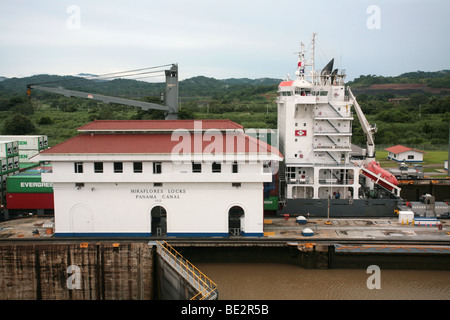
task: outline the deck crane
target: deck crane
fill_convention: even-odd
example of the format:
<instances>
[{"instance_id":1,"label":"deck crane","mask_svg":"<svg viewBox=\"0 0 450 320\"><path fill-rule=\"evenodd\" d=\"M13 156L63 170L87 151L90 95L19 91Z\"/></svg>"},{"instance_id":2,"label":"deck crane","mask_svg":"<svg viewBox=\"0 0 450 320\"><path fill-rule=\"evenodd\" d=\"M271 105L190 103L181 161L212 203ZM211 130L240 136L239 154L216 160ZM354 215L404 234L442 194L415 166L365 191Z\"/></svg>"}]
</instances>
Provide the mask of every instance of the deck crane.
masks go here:
<instances>
[{"instance_id":1,"label":"deck crane","mask_svg":"<svg viewBox=\"0 0 450 320\"><path fill-rule=\"evenodd\" d=\"M367 143L366 159L364 165L361 166L361 173L373 182L391 192L394 196L399 197L401 189L398 186L398 182L394 175L380 167L378 163L375 160L375 150L374 135L377 131L377 128L375 124L369 124L363 112L350 88L348 88L348 93L354 104L358 119L365 134L366 135ZM371 183L367 182L368 185L372 188Z\"/></svg>"},{"instance_id":2,"label":"deck crane","mask_svg":"<svg viewBox=\"0 0 450 320\"><path fill-rule=\"evenodd\" d=\"M33 89L59 94L69 97L77 97L96 100L106 103L114 103L138 107L142 108L142 110L147 110L152 109L165 111L165 120L176 120L178 117L178 68L177 64L172 64L170 70L165 70L166 84L164 95L164 105L123 98L102 95L65 89L54 87L48 87L35 84L31 84L27 85L27 92L29 98Z\"/></svg>"},{"instance_id":3,"label":"deck crane","mask_svg":"<svg viewBox=\"0 0 450 320\"><path fill-rule=\"evenodd\" d=\"M358 117L358 119L364 132L366 136L367 144L366 158L368 158L368 162L375 160L375 150L374 135L377 131L377 127L376 124L369 124L364 114L355 97L350 88L348 88L348 92L350 97L354 103L354 107Z\"/></svg>"}]
</instances>

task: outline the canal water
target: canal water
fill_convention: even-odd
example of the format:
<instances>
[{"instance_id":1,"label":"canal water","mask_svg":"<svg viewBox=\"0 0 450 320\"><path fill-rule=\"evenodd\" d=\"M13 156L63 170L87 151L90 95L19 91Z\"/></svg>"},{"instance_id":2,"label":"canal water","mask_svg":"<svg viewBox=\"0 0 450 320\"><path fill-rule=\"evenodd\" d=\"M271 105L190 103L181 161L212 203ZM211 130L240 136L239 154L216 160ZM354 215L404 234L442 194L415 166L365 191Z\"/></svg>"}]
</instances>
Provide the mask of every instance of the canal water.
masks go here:
<instances>
[{"instance_id":1,"label":"canal water","mask_svg":"<svg viewBox=\"0 0 450 320\"><path fill-rule=\"evenodd\" d=\"M219 300L450 300L450 271L412 270L380 270L376 272L364 269L329 269L325 270L311 269L305 269L294 265L266 263L195 263L197 267L217 284L219 291ZM368 282L371 287L378 283L379 288L368 289Z\"/></svg>"}]
</instances>

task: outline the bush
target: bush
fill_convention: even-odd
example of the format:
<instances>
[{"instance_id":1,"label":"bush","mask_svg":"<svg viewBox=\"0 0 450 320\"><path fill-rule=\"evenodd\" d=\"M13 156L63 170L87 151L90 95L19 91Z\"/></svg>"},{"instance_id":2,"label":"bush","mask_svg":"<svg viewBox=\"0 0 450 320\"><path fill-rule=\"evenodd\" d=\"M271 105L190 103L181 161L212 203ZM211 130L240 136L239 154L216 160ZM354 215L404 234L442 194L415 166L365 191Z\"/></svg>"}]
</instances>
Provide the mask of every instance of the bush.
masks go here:
<instances>
[{"instance_id":1,"label":"bush","mask_svg":"<svg viewBox=\"0 0 450 320\"><path fill-rule=\"evenodd\" d=\"M35 125L32 123L30 119L25 116L18 114L17 114L5 122L3 132L3 134L8 135L24 135L33 133L36 129Z\"/></svg>"},{"instance_id":2,"label":"bush","mask_svg":"<svg viewBox=\"0 0 450 320\"><path fill-rule=\"evenodd\" d=\"M48 125L53 123L53 122L51 118L47 116L44 116L40 118L38 122L39 125Z\"/></svg>"}]
</instances>

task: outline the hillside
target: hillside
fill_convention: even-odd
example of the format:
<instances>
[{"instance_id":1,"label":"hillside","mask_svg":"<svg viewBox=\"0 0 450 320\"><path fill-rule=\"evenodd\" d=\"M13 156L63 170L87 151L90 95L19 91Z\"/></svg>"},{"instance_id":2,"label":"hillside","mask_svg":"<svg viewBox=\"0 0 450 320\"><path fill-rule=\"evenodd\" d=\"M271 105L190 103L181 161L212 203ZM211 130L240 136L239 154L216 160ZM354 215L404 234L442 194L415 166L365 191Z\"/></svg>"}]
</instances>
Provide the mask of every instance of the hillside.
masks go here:
<instances>
[{"instance_id":1,"label":"hillside","mask_svg":"<svg viewBox=\"0 0 450 320\"><path fill-rule=\"evenodd\" d=\"M5 134L10 134L18 126L30 133L47 134L52 145L71 137L76 134L76 128L95 119L164 119L164 114L159 111L142 111L131 107L118 105L107 105L91 100L71 98L34 90L29 101L26 95L26 85L32 83L51 82L55 85L75 90L129 98L160 103L160 95L164 90L164 83L150 83L136 80L120 79L108 81L95 81L79 77L44 75L37 75L32 77L4 79L0 83L0 130ZM378 131L375 138L377 146L397 144L413 145L421 149L423 145L448 145L448 136L450 120L449 70L435 72L409 72L396 77L388 77L369 75L360 77L349 83L370 123L377 123ZM180 103L180 119L226 118L241 124L247 128L277 128L277 110L275 100L280 79L217 79L200 76L180 81L179 87ZM354 121L352 141L356 144L365 145L365 138L358 121ZM17 116L27 118L18 120Z\"/></svg>"},{"instance_id":2,"label":"hillside","mask_svg":"<svg viewBox=\"0 0 450 320\"><path fill-rule=\"evenodd\" d=\"M83 77L48 75L44 74L29 77L19 78L4 78L0 83L0 97L4 96L21 95L25 94L27 85L34 84L49 83L45 86L61 86L68 89L101 94L132 98L138 98L148 96L160 96L160 93L164 91L165 83L153 83L130 79L117 79L106 81L99 81L95 79L95 75L90 75L95 80L90 80ZM228 91L239 90L246 86L257 86L278 85L281 80L268 78L254 79L243 78L239 79L233 78L229 79L219 80L202 76L195 77L180 81L179 86L179 93L180 97L205 97L223 93L223 91ZM34 94L38 96L47 95L37 91Z\"/></svg>"},{"instance_id":3,"label":"hillside","mask_svg":"<svg viewBox=\"0 0 450 320\"><path fill-rule=\"evenodd\" d=\"M405 73L394 77L388 77L372 75L363 75L346 84L352 87L354 92L359 93L370 93L394 92L397 94L408 94L416 92L427 92L435 94L443 93L447 95L450 90L450 70L441 70L443 71L431 72L418 71Z\"/></svg>"}]
</instances>

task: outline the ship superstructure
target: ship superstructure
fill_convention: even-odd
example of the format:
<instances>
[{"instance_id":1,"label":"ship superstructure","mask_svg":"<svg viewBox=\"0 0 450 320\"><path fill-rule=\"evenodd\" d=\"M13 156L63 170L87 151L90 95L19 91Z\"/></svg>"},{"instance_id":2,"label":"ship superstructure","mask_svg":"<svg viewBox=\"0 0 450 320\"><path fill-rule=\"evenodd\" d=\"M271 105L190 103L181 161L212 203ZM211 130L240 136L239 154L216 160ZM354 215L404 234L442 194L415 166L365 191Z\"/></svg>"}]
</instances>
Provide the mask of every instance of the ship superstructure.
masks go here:
<instances>
[{"instance_id":1,"label":"ship superstructure","mask_svg":"<svg viewBox=\"0 0 450 320\"><path fill-rule=\"evenodd\" d=\"M286 160L280 168L280 197L284 206L282 212L293 214L323 215L330 212L330 201L322 201L334 199L331 204L341 205L341 209L333 208L333 212L338 215L352 215L352 209L358 215L382 215L379 208L368 214L357 209L359 200L364 200L366 204L373 204L367 201L382 198L382 202L386 207L386 200L398 199L399 190L397 186L379 172L373 172L366 166L373 162L375 155L373 137L376 127L369 125L349 88L344 87L345 70L333 69L334 58L320 71L315 70L314 59L315 34L313 34L310 57L306 60L306 53L302 43L294 80L288 79L280 83L278 90L279 95L277 99L278 113L279 147ZM354 109L367 137L367 145L359 159L352 158L352 125L354 118Z\"/></svg>"}]
</instances>

